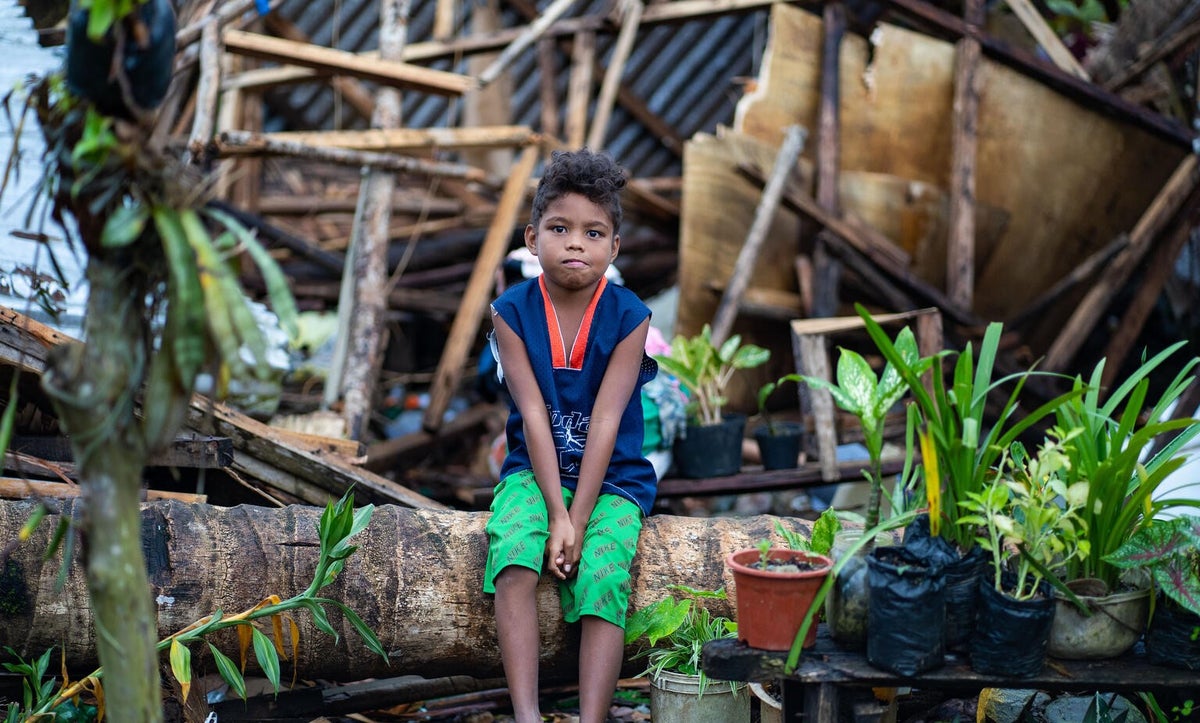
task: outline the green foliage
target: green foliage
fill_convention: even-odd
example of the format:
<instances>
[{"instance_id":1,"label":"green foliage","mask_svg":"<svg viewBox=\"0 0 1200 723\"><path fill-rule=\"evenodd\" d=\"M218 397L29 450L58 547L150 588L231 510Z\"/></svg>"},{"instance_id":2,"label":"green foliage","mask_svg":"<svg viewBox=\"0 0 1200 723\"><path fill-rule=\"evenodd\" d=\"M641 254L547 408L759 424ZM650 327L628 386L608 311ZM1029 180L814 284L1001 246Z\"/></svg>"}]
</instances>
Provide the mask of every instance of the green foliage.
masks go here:
<instances>
[{"instance_id":1,"label":"green foliage","mask_svg":"<svg viewBox=\"0 0 1200 723\"><path fill-rule=\"evenodd\" d=\"M53 717L48 719L61 723L86 723L97 720L98 707L75 700L63 700L54 705L56 681L54 677L47 677L52 649L48 649L36 660L25 661L10 647L6 646L5 650L18 662L2 664L3 669L22 676L22 697L20 703L9 703L4 712L4 723L16 723L30 719L28 712L45 707Z\"/></svg>"},{"instance_id":2,"label":"green foliage","mask_svg":"<svg viewBox=\"0 0 1200 723\"><path fill-rule=\"evenodd\" d=\"M1111 699L1106 700L1100 692L1095 692L1086 712L1082 723L1125 723L1128 715L1128 708L1117 714L1113 714Z\"/></svg>"},{"instance_id":3,"label":"green foliage","mask_svg":"<svg viewBox=\"0 0 1200 723\"><path fill-rule=\"evenodd\" d=\"M768 410L766 403L769 397L782 385L788 382L798 382L802 379L801 375L793 373L782 376L774 381L768 382L758 389L757 396L757 403L759 415L765 423L770 435L775 435L776 433L774 422Z\"/></svg>"},{"instance_id":4,"label":"green foliage","mask_svg":"<svg viewBox=\"0 0 1200 723\"><path fill-rule=\"evenodd\" d=\"M89 11L89 16L87 30L87 36L93 43L100 43L115 23L130 14L138 6L146 0L77 0L80 8Z\"/></svg>"},{"instance_id":5,"label":"green foliage","mask_svg":"<svg viewBox=\"0 0 1200 723\"><path fill-rule=\"evenodd\" d=\"M339 634L328 621L326 608L334 608L351 624L368 649L387 660L387 654L374 632L354 611L340 601L317 595L320 590L333 582L344 567L345 562L358 548L349 541L368 526L374 510L370 504L354 509L352 492L348 492L336 502L326 505L318 524L319 554L312 581L305 591L286 600L271 595L249 610L226 618L220 609L156 644L159 652L167 651L171 673L179 683L186 699L192 680L191 650L189 646L203 641L213 655L219 675L244 699L246 690L244 676L246 654L251 649L260 668L278 691L281 681L281 657L286 659L284 624L288 626L293 660L299 649L301 635L292 615L301 610L309 611L317 628L337 639ZM55 693L53 679L27 694L23 711L30 717L47 713L60 704L77 696L81 690L97 685L102 671L97 669L90 676ZM213 633L226 628L237 628L242 647L240 667L205 639ZM38 673L37 682L44 675L49 658L48 650L38 661L19 670L6 663L5 667L14 672ZM260 621L270 622L270 635L260 630Z\"/></svg>"},{"instance_id":6,"label":"green foliage","mask_svg":"<svg viewBox=\"0 0 1200 723\"><path fill-rule=\"evenodd\" d=\"M927 391L921 381L921 369L908 361L862 304L855 304L856 308L876 346L901 377L912 394L936 460L923 453L926 493L931 503L931 531L965 550L975 545L975 532L972 526L960 523L961 502L981 493L995 475L994 468L1004 451L1025 431L1055 411L1063 402L1084 393L1077 389L1050 400L1032 411L1018 415L1018 399L1032 370L992 379L1002 331L1001 323L988 324L976 360L971 343L956 355L951 378L947 380L941 361L956 354L943 351L932 365L931 391ZM988 396L1010 382L1014 383L993 424L988 428L984 417ZM939 515L932 514L935 507L940 511Z\"/></svg>"},{"instance_id":7,"label":"green foliage","mask_svg":"<svg viewBox=\"0 0 1200 723\"><path fill-rule=\"evenodd\" d=\"M971 492L960 504L966 512L960 518L960 524L979 528L977 542L992 555L995 589L1019 600L1031 599L1035 596L1042 581L1050 574L1062 569L1070 560L1087 557L1090 549L1086 524L1080 516L1080 510L1087 498L1087 482L1081 481L1068 486L1064 478L1069 461L1063 450L1064 441L1051 436L1034 456L1029 455L1018 441L1005 454L999 466L1001 475L978 492ZM1008 591L1002 584L1002 575L1007 569L1015 574L1015 587Z\"/></svg>"},{"instance_id":8,"label":"green foliage","mask_svg":"<svg viewBox=\"0 0 1200 723\"><path fill-rule=\"evenodd\" d=\"M850 349L841 347L836 372L836 384L822 378L804 375L800 378L812 388L828 391L839 408L859 418L871 466L863 472L870 484L870 494L867 508L866 527L873 527L878 523L882 485L881 473L884 425L887 413L909 390L899 370L900 364L918 378L934 361L932 357L920 357L915 337L906 325L889 344L899 360L896 364L889 359L879 377L862 355ZM911 456L911 444L906 449Z\"/></svg>"},{"instance_id":9,"label":"green foliage","mask_svg":"<svg viewBox=\"0 0 1200 723\"><path fill-rule=\"evenodd\" d=\"M1122 545L1111 554L1106 555L1106 561L1120 569L1138 568L1148 570L1155 584L1170 598L1194 614L1200 615L1200 517L1185 515L1167 520L1152 520L1145 523Z\"/></svg>"},{"instance_id":10,"label":"green foliage","mask_svg":"<svg viewBox=\"0 0 1200 723\"><path fill-rule=\"evenodd\" d=\"M670 354L655 357L661 368L678 379L690 395L689 407L693 420L702 427L718 424L722 421L722 408L727 401L726 389L735 371L760 366L770 358L770 351L753 344L741 344L741 335L732 335L719 346L713 343L710 325L705 324L701 332L690 338L678 335L672 339Z\"/></svg>"},{"instance_id":11,"label":"green foliage","mask_svg":"<svg viewBox=\"0 0 1200 723\"><path fill-rule=\"evenodd\" d=\"M680 585L671 585L668 589L684 594L682 599L669 594L651 605L634 611L626 620L625 645L644 640L646 645L633 658L647 660L647 668L640 674L653 676L663 671L698 676L700 694L705 690L708 680L700 665L703 644L711 640L736 637L737 624L726 617L713 615L699 602L705 599L726 599L724 588L714 591L700 590Z\"/></svg>"},{"instance_id":12,"label":"green foliage","mask_svg":"<svg viewBox=\"0 0 1200 723\"><path fill-rule=\"evenodd\" d=\"M812 552L823 555L829 555L836 534L842 527L841 520L836 511L831 507L822 512L813 525L811 536L811 540L804 537L795 531L785 528L779 520L775 520L774 529L782 537L789 548L795 550Z\"/></svg>"},{"instance_id":13,"label":"green foliage","mask_svg":"<svg viewBox=\"0 0 1200 723\"><path fill-rule=\"evenodd\" d=\"M1100 392L1105 361L1099 361L1086 384L1077 376L1074 387L1085 392L1066 401L1055 413L1059 433L1072 435L1063 448L1071 461L1065 475L1069 485L1084 479L1089 485L1088 500L1081 510L1094 553L1083 560L1071 560L1064 574L1069 579L1089 577L1103 580L1110 590L1115 588L1120 570L1106 559L1131 537L1137 528L1166 507L1181 506L1200 507L1200 499L1151 499L1162 482L1186 461L1179 451L1200 433L1200 419L1179 419L1162 422L1169 410L1195 378L1192 374L1200 359L1188 360L1153 405L1147 400L1151 373L1187 343L1180 341L1145 361L1101 403ZM1159 438L1173 436L1154 457L1144 461L1145 453ZM1140 425L1141 418L1151 420Z\"/></svg>"}]
</instances>

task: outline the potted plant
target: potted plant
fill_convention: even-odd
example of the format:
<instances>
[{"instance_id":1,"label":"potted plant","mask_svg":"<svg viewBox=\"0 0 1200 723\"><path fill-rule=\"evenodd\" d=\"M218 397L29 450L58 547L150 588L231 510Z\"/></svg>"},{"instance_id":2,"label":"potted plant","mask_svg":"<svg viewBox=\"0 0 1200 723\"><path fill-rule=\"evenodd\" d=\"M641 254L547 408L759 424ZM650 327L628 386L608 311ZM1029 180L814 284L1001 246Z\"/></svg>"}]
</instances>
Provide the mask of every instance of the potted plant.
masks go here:
<instances>
[{"instance_id":1,"label":"potted plant","mask_svg":"<svg viewBox=\"0 0 1200 723\"><path fill-rule=\"evenodd\" d=\"M1064 584L1075 598L1058 602L1050 646L1052 656L1075 659L1111 657L1127 651L1139 638L1148 616L1150 597L1149 579L1110 562L1110 557L1131 538L1140 527L1169 505L1200 507L1200 499L1153 499L1161 483L1185 462L1178 451L1200 433L1200 419L1160 421L1192 381L1190 374L1200 360L1194 358L1183 366L1152 406L1147 398L1150 384L1149 374L1186 344L1180 341L1146 361L1102 402L1100 397L1104 360L1097 364L1086 384L1077 376L1074 387L1085 391L1056 409L1057 427L1070 437L1063 448L1071 465L1064 470L1068 484L1081 480L1088 481L1088 499L1080 510L1092 554L1071 560L1063 572ZM1146 453L1163 435L1175 435L1153 457Z\"/></svg>"},{"instance_id":2,"label":"potted plant","mask_svg":"<svg viewBox=\"0 0 1200 723\"><path fill-rule=\"evenodd\" d=\"M702 647L707 641L736 636L737 624L725 617L713 615L700 601L707 599L726 599L724 590L711 591L699 590L680 585L670 585L669 589L684 596L668 595L646 607L635 610L626 620L625 645L641 642L645 646L634 655L634 659L645 659L648 665L640 675L649 676L651 685L651 706L654 720L669 723L692 723L696 721L750 723L750 702L743 683L710 680L700 667Z\"/></svg>"},{"instance_id":3,"label":"potted plant","mask_svg":"<svg viewBox=\"0 0 1200 723\"><path fill-rule=\"evenodd\" d=\"M738 550L727 555L725 561L733 576L739 640L754 648L776 651L790 650L800 627L833 564L828 556L811 551L772 546L770 539L764 539L757 547ZM816 628L811 626L803 644L807 648L815 644Z\"/></svg>"},{"instance_id":4,"label":"potted plant","mask_svg":"<svg viewBox=\"0 0 1200 723\"><path fill-rule=\"evenodd\" d=\"M794 374L785 375L774 381L766 383L758 390L757 397L759 416L763 424L754 431L754 436L759 449L764 470L788 469L797 467L803 440L804 430L803 423L779 421L772 417L767 404L768 399L780 386L789 381L796 382L800 381L800 375Z\"/></svg>"},{"instance_id":5,"label":"potted plant","mask_svg":"<svg viewBox=\"0 0 1200 723\"><path fill-rule=\"evenodd\" d=\"M1082 480L1068 486L1064 472L1069 463L1062 447L1065 441L1050 435L1036 455L1028 455L1020 441L1012 444L998 465L999 475L979 492L972 492L960 503L963 508L962 523L978 530L977 542L991 557L991 573L980 580L979 610L970 646L971 667L979 673L1029 677L1040 673L1045 659L1054 611L1054 594L1045 577L1065 567L1069 561L1089 555L1089 546L1080 510L1087 498L1087 483Z\"/></svg>"},{"instance_id":6,"label":"potted plant","mask_svg":"<svg viewBox=\"0 0 1200 723\"><path fill-rule=\"evenodd\" d=\"M678 474L683 477L698 478L728 475L738 472L741 466L741 447L745 426L745 414L724 413L727 387L735 371L759 366L769 359L770 351L753 344L743 344L740 335L733 335L718 346L713 342L710 325L706 324L700 333L691 337L676 335L672 340L669 354L654 356L661 368L678 379L689 395L689 419L681 437L676 440L674 454Z\"/></svg>"},{"instance_id":7,"label":"potted plant","mask_svg":"<svg viewBox=\"0 0 1200 723\"><path fill-rule=\"evenodd\" d=\"M1145 636L1148 660L1153 664L1200 671L1200 516L1185 515L1172 519L1147 521L1120 547L1107 557L1107 562L1123 569L1142 569L1148 571L1159 594Z\"/></svg>"},{"instance_id":8,"label":"potted plant","mask_svg":"<svg viewBox=\"0 0 1200 723\"><path fill-rule=\"evenodd\" d=\"M861 303L855 306L877 348L894 367L913 396L923 429L918 434L928 517L906 530L904 544L943 561L946 584L946 645L953 651L967 642L975 615L976 590L986 556L976 550L975 526L962 520L970 512L960 503L981 494L995 476L995 468L1002 454L1021 434L1051 414L1066 400L1083 394L1080 389L1065 393L1022 415L1018 415L1018 400L1032 369L993 379L1003 325L995 323L988 324L976 358L969 342L961 352L944 351L934 359L928 390L922 382L922 369L909 362ZM1013 385L991 423L984 416L990 394L1009 384ZM947 378L942 361L954 357L951 377Z\"/></svg>"}]
</instances>

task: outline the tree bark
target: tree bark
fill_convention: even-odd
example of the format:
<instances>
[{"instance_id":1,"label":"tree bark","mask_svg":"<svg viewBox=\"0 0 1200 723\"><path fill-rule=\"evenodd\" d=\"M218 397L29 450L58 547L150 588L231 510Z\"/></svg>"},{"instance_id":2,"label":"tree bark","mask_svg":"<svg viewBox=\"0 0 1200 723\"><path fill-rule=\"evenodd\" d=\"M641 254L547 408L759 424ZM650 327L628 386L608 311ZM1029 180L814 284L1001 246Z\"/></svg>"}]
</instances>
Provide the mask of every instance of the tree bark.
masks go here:
<instances>
[{"instance_id":1,"label":"tree bark","mask_svg":"<svg viewBox=\"0 0 1200 723\"><path fill-rule=\"evenodd\" d=\"M133 412L133 394L144 376L147 327L138 304L146 295L133 274L115 260L92 259L88 265L89 296L85 333L88 343L56 347L42 380L71 443L83 492L81 502L71 508L80 510L87 583L75 586L80 599L87 601L90 587L92 608L85 623L77 620L59 633L61 638L93 638L100 662L105 669L107 707L125 721L161 721L162 707L153 625L154 611L139 535L139 499L146 446ZM40 524L48 535L58 524ZM16 528L2 539L18 540ZM48 641L42 648L58 644Z\"/></svg>"},{"instance_id":2,"label":"tree bark","mask_svg":"<svg viewBox=\"0 0 1200 723\"><path fill-rule=\"evenodd\" d=\"M482 574L487 547L484 526L489 513L421 510L385 505L376 508L370 526L352 541L359 546L339 576L322 594L348 604L375 631L390 657L387 662L367 650L350 624L336 609L327 611L339 639L318 632L307 613L296 614L301 636L296 671L301 677L348 681L413 673L429 677L467 673L480 678L503 674L495 640L492 598L482 592ZM294 506L280 509L243 506L224 508L167 501L142 506L143 546L158 610L158 634L161 638L218 609L232 616L274 593L286 598L306 588L317 560L318 507ZM708 590L725 586L732 596L732 578L722 562L725 554L771 536L782 542L773 527L777 521L808 536L811 524L803 520L765 516L742 518L692 518L656 514L646 519L632 571L631 610L660 600L672 583ZM53 524L42 524L31 540L15 550L0 595L4 609L17 611L0 628L0 646L9 645L26 657L61 645L71 669L93 664L97 642L85 586L74 566L61 593L54 589L59 559L42 560ZM562 623L556 584L544 575L539 591L543 679L573 680L577 670L578 632ZM28 502L0 502L0 539L13 539L33 507ZM237 661L236 639L223 633L212 642ZM710 611L732 617L732 601L711 601ZM626 654L627 675L641 671L632 647ZM198 666L208 665L206 649L191 651ZM79 508L65 501L62 515ZM293 664L284 662L285 679Z\"/></svg>"}]
</instances>

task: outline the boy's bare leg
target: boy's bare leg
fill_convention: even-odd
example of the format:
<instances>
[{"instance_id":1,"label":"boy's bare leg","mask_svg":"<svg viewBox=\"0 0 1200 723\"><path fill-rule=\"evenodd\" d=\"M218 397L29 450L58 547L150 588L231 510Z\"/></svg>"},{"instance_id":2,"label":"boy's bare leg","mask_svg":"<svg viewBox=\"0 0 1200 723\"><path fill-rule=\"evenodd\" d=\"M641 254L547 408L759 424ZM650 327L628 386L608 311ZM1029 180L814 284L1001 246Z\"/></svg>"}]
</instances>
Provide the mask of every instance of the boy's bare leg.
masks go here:
<instances>
[{"instance_id":1,"label":"boy's bare leg","mask_svg":"<svg viewBox=\"0 0 1200 723\"><path fill-rule=\"evenodd\" d=\"M610 622L601 618L588 615L581 618L580 669L580 723L603 723L607 720L613 694L618 681L624 653L624 630Z\"/></svg>"},{"instance_id":2,"label":"boy's bare leg","mask_svg":"<svg viewBox=\"0 0 1200 723\"><path fill-rule=\"evenodd\" d=\"M539 575L531 569L518 566L508 566L495 577L495 613L498 641L516 723L540 723L538 679L539 626L536 603L536 591Z\"/></svg>"}]
</instances>

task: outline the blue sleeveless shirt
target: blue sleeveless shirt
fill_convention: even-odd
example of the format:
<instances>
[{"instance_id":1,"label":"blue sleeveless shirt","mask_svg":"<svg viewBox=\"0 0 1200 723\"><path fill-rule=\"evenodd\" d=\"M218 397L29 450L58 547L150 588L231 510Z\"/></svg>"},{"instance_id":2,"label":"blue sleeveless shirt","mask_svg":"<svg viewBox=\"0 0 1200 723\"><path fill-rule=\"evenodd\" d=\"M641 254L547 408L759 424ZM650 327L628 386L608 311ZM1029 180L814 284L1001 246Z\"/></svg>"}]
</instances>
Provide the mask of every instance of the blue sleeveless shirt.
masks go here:
<instances>
[{"instance_id":1,"label":"blue sleeveless shirt","mask_svg":"<svg viewBox=\"0 0 1200 723\"><path fill-rule=\"evenodd\" d=\"M570 348L564 348L554 308L541 276L511 286L491 306L524 343L536 380L549 414L552 434L558 454L561 482L568 489L576 488L594 402L616 346L650 315L650 310L632 291L602 279L585 313L577 336ZM615 444L600 493L620 495L636 503L647 516L656 496L657 478L652 465L642 454L644 430L640 388L657 374L657 362L644 354L635 388L621 418ZM532 467L519 408L512 402L506 428L508 452L501 469L501 478Z\"/></svg>"}]
</instances>

